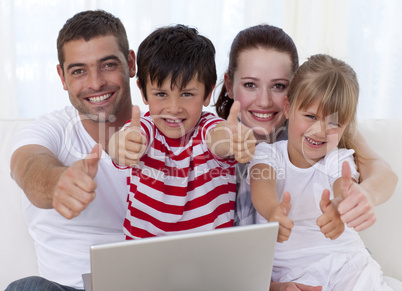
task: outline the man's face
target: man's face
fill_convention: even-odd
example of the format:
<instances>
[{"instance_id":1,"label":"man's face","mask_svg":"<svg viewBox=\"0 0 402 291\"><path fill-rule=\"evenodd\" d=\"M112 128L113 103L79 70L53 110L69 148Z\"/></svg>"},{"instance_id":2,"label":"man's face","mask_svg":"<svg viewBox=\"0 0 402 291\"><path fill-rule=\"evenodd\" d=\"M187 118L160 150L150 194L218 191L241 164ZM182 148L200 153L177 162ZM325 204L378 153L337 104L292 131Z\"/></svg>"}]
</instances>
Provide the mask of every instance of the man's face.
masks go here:
<instances>
[{"instance_id":1,"label":"man's face","mask_svg":"<svg viewBox=\"0 0 402 291\"><path fill-rule=\"evenodd\" d=\"M65 61L63 65L64 73L60 66L58 66L58 72L63 84L63 88L68 91L70 100L72 104L80 113L82 119L88 119L97 122L113 122L124 117L127 110L131 113L130 77L134 77L135 73L135 59L134 52L130 51L128 64L126 58L119 49L116 37L110 35L108 36L102 36L86 41L84 39L74 40L66 43L63 47L65 57Z\"/></svg>"}]
</instances>

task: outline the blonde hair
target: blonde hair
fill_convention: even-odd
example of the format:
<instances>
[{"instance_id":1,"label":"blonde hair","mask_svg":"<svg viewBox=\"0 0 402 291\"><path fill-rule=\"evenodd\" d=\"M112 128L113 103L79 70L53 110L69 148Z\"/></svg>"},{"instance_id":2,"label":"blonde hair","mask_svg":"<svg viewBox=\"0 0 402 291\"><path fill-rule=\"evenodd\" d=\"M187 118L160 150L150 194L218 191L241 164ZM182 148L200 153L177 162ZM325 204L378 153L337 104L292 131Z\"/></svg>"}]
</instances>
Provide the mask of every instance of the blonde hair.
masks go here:
<instances>
[{"instance_id":1,"label":"blonde hair","mask_svg":"<svg viewBox=\"0 0 402 291\"><path fill-rule=\"evenodd\" d=\"M359 85L355 71L346 63L328 55L322 54L310 56L307 61L300 66L295 75L289 88L288 95L288 99L290 106L290 110L294 110L307 109L314 101L319 100L318 112L326 116L336 114L338 118L338 122L346 126L344 133L340 140L338 147L343 148L356 149L354 136L356 132L356 114L359 92Z\"/></svg>"}]
</instances>

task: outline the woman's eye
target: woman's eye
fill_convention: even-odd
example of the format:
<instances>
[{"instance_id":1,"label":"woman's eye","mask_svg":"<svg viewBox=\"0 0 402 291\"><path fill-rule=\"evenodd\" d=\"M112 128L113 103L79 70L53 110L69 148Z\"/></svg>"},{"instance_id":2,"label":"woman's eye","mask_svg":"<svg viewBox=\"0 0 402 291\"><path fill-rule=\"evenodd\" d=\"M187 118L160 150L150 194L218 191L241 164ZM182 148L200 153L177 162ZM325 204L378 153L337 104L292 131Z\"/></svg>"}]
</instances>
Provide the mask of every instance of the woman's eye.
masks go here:
<instances>
[{"instance_id":1,"label":"woman's eye","mask_svg":"<svg viewBox=\"0 0 402 291\"><path fill-rule=\"evenodd\" d=\"M286 89L286 86L283 84L277 83L279 84L275 84L274 87L276 89L282 90Z\"/></svg>"},{"instance_id":2,"label":"woman's eye","mask_svg":"<svg viewBox=\"0 0 402 291\"><path fill-rule=\"evenodd\" d=\"M253 88L256 86L254 85L256 84L252 83L248 82L250 83L246 83L245 82L244 87L249 88Z\"/></svg>"}]
</instances>

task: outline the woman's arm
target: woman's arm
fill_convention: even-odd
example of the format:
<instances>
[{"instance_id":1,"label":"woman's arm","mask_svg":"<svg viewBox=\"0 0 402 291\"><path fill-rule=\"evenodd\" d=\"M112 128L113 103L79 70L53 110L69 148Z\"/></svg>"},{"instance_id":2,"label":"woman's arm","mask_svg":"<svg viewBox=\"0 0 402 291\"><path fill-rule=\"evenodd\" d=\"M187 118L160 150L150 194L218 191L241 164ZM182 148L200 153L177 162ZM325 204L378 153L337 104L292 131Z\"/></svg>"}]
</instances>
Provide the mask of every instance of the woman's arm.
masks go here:
<instances>
[{"instance_id":1,"label":"woman's arm","mask_svg":"<svg viewBox=\"0 0 402 291\"><path fill-rule=\"evenodd\" d=\"M376 219L374 211L374 207L388 200L392 195L395 189L398 178L389 165L377 154L371 148L360 132L357 136L358 167L361 175L360 184L352 183L347 195L339 205L338 210L341 215L341 219L350 227L354 228L358 231L362 231L375 223Z\"/></svg>"}]
</instances>

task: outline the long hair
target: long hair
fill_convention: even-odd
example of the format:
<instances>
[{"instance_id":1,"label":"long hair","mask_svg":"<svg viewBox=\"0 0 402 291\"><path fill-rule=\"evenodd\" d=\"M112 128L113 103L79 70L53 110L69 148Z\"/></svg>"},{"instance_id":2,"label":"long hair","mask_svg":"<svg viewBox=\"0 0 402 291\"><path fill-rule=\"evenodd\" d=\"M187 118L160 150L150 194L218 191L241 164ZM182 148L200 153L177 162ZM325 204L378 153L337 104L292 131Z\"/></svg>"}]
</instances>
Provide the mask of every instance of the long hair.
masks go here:
<instances>
[{"instance_id":1,"label":"long hair","mask_svg":"<svg viewBox=\"0 0 402 291\"><path fill-rule=\"evenodd\" d=\"M292 38L281 29L272 25L264 24L260 25L253 26L239 32L232 43L229 55L229 63L227 71L228 77L233 81L234 74L238 67L238 63L239 55L244 51L257 48L272 49L276 51L286 53L290 56L292 64L292 74L297 70L299 62L297 50ZM227 119L232 105L234 101L227 96L227 89L224 83L215 105L218 116L222 118Z\"/></svg>"},{"instance_id":2,"label":"long hair","mask_svg":"<svg viewBox=\"0 0 402 291\"><path fill-rule=\"evenodd\" d=\"M354 142L356 130L356 112L358 103L359 91L359 86L356 73L349 65L342 61L328 55L322 54L310 56L307 61L301 65L294 76L289 88L288 95L288 99L290 106L290 110L294 110L307 109L314 101L319 100L318 112L322 113L324 117L335 114L339 123L346 125L346 129L340 140L338 147L357 150Z\"/></svg>"}]
</instances>

